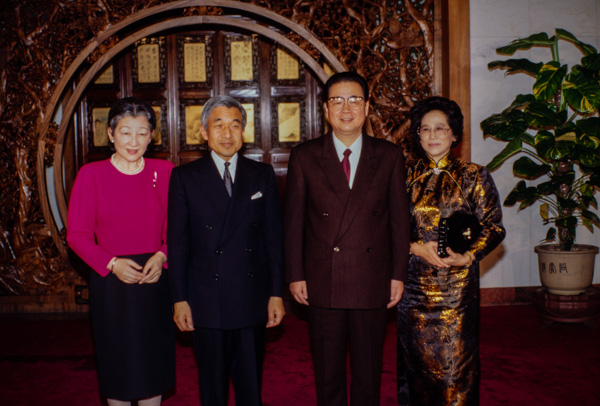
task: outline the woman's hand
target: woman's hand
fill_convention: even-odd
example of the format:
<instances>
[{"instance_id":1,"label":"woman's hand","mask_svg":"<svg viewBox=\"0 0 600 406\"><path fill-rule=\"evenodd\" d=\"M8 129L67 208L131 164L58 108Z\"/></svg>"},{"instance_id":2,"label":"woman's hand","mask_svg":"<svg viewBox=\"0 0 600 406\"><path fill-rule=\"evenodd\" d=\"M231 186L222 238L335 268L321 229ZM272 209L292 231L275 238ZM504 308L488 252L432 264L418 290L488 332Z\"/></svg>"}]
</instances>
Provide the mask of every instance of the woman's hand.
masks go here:
<instances>
[{"instance_id":1,"label":"woman's hand","mask_svg":"<svg viewBox=\"0 0 600 406\"><path fill-rule=\"evenodd\" d=\"M113 261L112 272L116 275L118 279L125 283L130 284L139 283L145 275L139 270L142 270L142 266L130 259L126 258L118 258Z\"/></svg>"},{"instance_id":2,"label":"woman's hand","mask_svg":"<svg viewBox=\"0 0 600 406\"><path fill-rule=\"evenodd\" d=\"M446 268L450 266L438 256L437 251L438 247L438 243L435 241L431 241L424 243L411 243L410 247L410 251L412 254L420 257L433 266Z\"/></svg>"},{"instance_id":3,"label":"woman's hand","mask_svg":"<svg viewBox=\"0 0 600 406\"><path fill-rule=\"evenodd\" d=\"M163 265L167 259L163 253L159 251L150 258L145 264L142 272L143 276L139 281L138 284L149 283L156 283L159 279L162 273Z\"/></svg>"},{"instance_id":4,"label":"woman's hand","mask_svg":"<svg viewBox=\"0 0 600 406\"><path fill-rule=\"evenodd\" d=\"M466 266L470 266L474 258L472 254L468 251L463 254L460 254L453 251L448 247L446 250L449 256L441 259L447 266L462 267Z\"/></svg>"}]
</instances>

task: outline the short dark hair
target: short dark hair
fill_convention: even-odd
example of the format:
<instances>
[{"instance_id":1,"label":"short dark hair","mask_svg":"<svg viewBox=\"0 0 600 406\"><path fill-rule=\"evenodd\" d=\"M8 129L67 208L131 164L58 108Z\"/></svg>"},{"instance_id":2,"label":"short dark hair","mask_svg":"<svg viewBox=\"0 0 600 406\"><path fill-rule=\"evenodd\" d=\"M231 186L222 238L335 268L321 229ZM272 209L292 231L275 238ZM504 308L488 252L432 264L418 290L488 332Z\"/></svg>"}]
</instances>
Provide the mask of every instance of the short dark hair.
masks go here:
<instances>
[{"instance_id":1,"label":"short dark hair","mask_svg":"<svg viewBox=\"0 0 600 406\"><path fill-rule=\"evenodd\" d=\"M108 118L108 124L112 131L115 131L117 125L120 120L127 116L137 117L138 116L143 116L147 118L152 132L156 126L156 115L151 105L147 101L132 97L126 97L115 102L110 108Z\"/></svg>"},{"instance_id":2,"label":"short dark hair","mask_svg":"<svg viewBox=\"0 0 600 406\"><path fill-rule=\"evenodd\" d=\"M323 102L326 103L329 97L330 88L335 84L343 82L353 82L358 83L361 87L363 91L363 96L366 102L369 98L369 90L367 82L365 78L359 74L355 72L345 71L347 72L342 72L336 73L330 77L327 81L324 86L323 93Z\"/></svg>"},{"instance_id":3,"label":"short dark hair","mask_svg":"<svg viewBox=\"0 0 600 406\"><path fill-rule=\"evenodd\" d=\"M205 103L202 109L201 116L201 122L202 126L206 129L208 125L208 121L215 107L237 108L241 112L242 118L242 130L245 129L246 124L247 120L247 114L245 110L239 101L230 96L224 95L219 95L211 98Z\"/></svg>"},{"instance_id":4,"label":"short dark hair","mask_svg":"<svg viewBox=\"0 0 600 406\"><path fill-rule=\"evenodd\" d=\"M411 122L410 127L410 134L418 145L420 143L418 131L424 116L431 111L440 111L447 116L448 123L456 139L452 144L452 148L456 147L462 141L463 133L463 115L460 108L456 102L447 98L439 96L433 96L418 102L411 108L410 113Z\"/></svg>"}]
</instances>

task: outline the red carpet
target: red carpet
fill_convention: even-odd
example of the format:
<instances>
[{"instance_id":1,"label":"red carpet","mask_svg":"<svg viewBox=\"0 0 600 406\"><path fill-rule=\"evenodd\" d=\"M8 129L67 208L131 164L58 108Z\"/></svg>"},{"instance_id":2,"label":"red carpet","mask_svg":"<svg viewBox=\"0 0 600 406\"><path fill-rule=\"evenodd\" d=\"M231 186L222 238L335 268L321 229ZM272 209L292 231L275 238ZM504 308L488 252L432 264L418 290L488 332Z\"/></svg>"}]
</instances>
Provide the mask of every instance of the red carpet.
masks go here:
<instances>
[{"instance_id":1,"label":"red carpet","mask_svg":"<svg viewBox=\"0 0 600 406\"><path fill-rule=\"evenodd\" d=\"M581 324L554 324L542 328L535 310L528 306L482 308L481 351L482 362L481 405L600 406L600 318L596 328L591 329ZM99 405L90 328L88 320L40 320L29 317L25 320L17 320L4 316L0 321L0 404L13 406ZM283 327L269 332L265 365L263 396L265 406L302 406L315 404L311 357L309 351L306 321L298 317L286 316ZM198 405L197 374L190 338L180 335L177 351L177 389L162 402L166 406ZM386 338L382 384L382 406L395 406L395 325L391 320Z\"/></svg>"}]
</instances>

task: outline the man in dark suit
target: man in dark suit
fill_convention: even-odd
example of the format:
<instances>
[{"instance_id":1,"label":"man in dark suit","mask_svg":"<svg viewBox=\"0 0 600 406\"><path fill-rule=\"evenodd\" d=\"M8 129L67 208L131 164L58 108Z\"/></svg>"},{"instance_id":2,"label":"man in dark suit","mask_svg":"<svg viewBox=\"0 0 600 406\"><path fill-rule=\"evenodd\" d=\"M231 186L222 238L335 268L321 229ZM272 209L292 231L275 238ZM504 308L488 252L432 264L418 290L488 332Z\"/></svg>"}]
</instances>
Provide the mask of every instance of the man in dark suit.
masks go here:
<instances>
[{"instance_id":1,"label":"man in dark suit","mask_svg":"<svg viewBox=\"0 0 600 406\"><path fill-rule=\"evenodd\" d=\"M299 145L292 150L287 177L284 219L286 274L294 300L309 306L310 332L315 372L318 405L347 406L346 371L347 346L349 341L351 364L350 404L358 406L379 405L382 355L387 309L396 305L401 297L406 277L409 247L409 210L405 187L405 169L402 149L387 141L367 136L361 132L369 110L367 83L363 77L351 71L333 75L325 85L323 94L325 113L333 132Z\"/></svg>"},{"instance_id":2,"label":"man in dark suit","mask_svg":"<svg viewBox=\"0 0 600 406\"><path fill-rule=\"evenodd\" d=\"M283 286L283 257L281 211L273 168L269 165L249 160L238 153L243 144L242 137L246 121L246 113L240 103L228 96L216 96L205 103L201 115L201 133L211 150L210 154L193 162L174 169L170 181L168 216L168 262L175 322L181 331L192 331L198 360L201 403L208 406L227 406L229 375L232 375L237 405L261 405L260 391L266 327L274 327L280 323L285 313L282 300Z\"/></svg>"}]
</instances>

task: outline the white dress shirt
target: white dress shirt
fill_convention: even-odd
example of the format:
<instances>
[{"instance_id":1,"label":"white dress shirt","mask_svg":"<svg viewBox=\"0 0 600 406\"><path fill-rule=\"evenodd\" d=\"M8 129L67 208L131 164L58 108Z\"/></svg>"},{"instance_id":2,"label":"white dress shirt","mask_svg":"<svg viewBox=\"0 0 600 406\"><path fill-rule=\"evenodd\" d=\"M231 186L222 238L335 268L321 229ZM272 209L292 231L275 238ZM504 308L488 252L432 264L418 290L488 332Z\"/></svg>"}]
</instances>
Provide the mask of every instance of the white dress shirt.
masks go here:
<instances>
[{"instance_id":1,"label":"white dress shirt","mask_svg":"<svg viewBox=\"0 0 600 406\"><path fill-rule=\"evenodd\" d=\"M349 156L350 169L349 186L352 190L353 183L355 176L361 152L362 146L362 134L356 139L352 145L348 147L345 145L333 134L333 138L334 146L338 155L340 162L340 164L344 157L344 151L349 148L352 152Z\"/></svg>"},{"instance_id":2,"label":"white dress shirt","mask_svg":"<svg viewBox=\"0 0 600 406\"><path fill-rule=\"evenodd\" d=\"M227 162L220 157L213 151L211 151L211 156L213 160L217 167L222 179L224 178L224 174L225 168L224 163ZM235 183L235 176L238 157L237 153L229 160L230 164L229 169L231 176L232 183Z\"/></svg>"}]
</instances>

